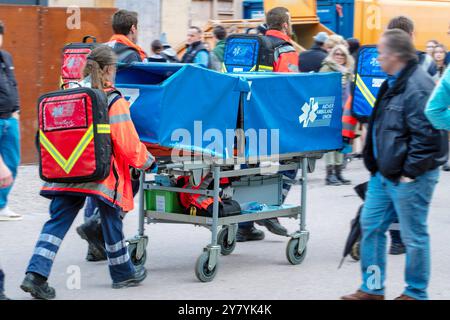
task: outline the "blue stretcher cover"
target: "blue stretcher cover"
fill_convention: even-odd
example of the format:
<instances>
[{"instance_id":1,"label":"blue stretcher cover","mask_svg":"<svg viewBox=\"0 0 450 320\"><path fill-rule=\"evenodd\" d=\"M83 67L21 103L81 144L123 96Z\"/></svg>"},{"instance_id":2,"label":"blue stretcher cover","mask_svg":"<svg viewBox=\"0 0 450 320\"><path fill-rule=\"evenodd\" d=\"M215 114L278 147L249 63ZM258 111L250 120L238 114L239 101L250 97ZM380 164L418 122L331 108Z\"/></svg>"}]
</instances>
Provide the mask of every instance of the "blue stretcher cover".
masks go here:
<instances>
[{"instance_id":1,"label":"blue stretcher cover","mask_svg":"<svg viewBox=\"0 0 450 320\"><path fill-rule=\"evenodd\" d=\"M367 121L371 114L375 103L378 92L382 84L387 77L386 73L381 68L377 60L378 56L378 52L376 46L372 45L368 45L366 46L362 46L358 52L357 64L352 106L352 111L355 117L364 122Z\"/></svg>"},{"instance_id":2,"label":"blue stretcher cover","mask_svg":"<svg viewBox=\"0 0 450 320\"><path fill-rule=\"evenodd\" d=\"M218 158L233 158L233 147L234 139L226 139L227 135L236 129L239 107L243 104L244 131L256 134L258 143L254 143L255 139L248 138L245 153L247 157L334 150L342 148L342 126L341 77L339 73L306 74L256 73L224 74L191 65L145 63L140 63L123 68L117 73L116 86L130 102L132 119L142 141L166 147L202 152ZM280 141L278 146L272 145L271 141Z\"/></svg>"}]
</instances>

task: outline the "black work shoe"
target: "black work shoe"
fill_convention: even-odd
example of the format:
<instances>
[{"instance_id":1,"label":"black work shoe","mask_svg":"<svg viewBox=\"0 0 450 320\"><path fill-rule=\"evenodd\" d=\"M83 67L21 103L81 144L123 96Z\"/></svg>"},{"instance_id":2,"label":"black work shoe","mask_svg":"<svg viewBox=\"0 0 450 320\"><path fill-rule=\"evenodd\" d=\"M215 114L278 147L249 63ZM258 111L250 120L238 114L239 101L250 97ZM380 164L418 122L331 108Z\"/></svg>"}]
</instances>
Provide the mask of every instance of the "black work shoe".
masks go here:
<instances>
[{"instance_id":1,"label":"black work shoe","mask_svg":"<svg viewBox=\"0 0 450 320\"><path fill-rule=\"evenodd\" d=\"M107 260L107 256L106 256L105 252L104 252L99 255L99 251L95 249L92 245L93 244L89 244L88 251L86 256L86 260L90 262L94 262L103 261Z\"/></svg>"},{"instance_id":2,"label":"black work shoe","mask_svg":"<svg viewBox=\"0 0 450 320\"><path fill-rule=\"evenodd\" d=\"M0 292L0 301L3 301L12 300L10 299L2 292Z\"/></svg>"},{"instance_id":3,"label":"black work shoe","mask_svg":"<svg viewBox=\"0 0 450 320\"><path fill-rule=\"evenodd\" d=\"M347 179L346 179L342 176L343 166L341 165L336 165L335 168L335 175L337 179L341 184L346 185L350 185L351 183L351 181Z\"/></svg>"},{"instance_id":4,"label":"black work shoe","mask_svg":"<svg viewBox=\"0 0 450 320\"><path fill-rule=\"evenodd\" d=\"M146 278L147 274L147 270L143 267L139 268L137 268L135 273L133 277L127 280L125 280L121 282L113 282L112 287L114 289L119 289L129 287L133 287L138 285Z\"/></svg>"},{"instance_id":5,"label":"black work shoe","mask_svg":"<svg viewBox=\"0 0 450 320\"><path fill-rule=\"evenodd\" d=\"M273 219L269 219L256 221L257 224L265 227L271 232L277 235L283 236L287 236L288 232L286 228L280 224L278 219L276 218L271 218Z\"/></svg>"},{"instance_id":6,"label":"black work shoe","mask_svg":"<svg viewBox=\"0 0 450 320\"><path fill-rule=\"evenodd\" d=\"M100 215L95 215L89 219L83 224L76 228L77 232L81 238L87 241L91 248L90 249L91 253L96 257L106 257L106 252L104 240L101 225Z\"/></svg>"},{"instance_id":7,"label":"black work shoe","mask_svg":"<svg viewBox=\"0 0 450 320\"><path fill-rule=\"evenodd\" d=\"M392 242L390 247L389 254L394 255L398 255L405 254L406 252L406 248L403 243Z\"/></svg>"},{"instance_id":8,"label":"black work shoe","mask_svg":"<svg viewBox=\"0 0 450 320\"><path fill-rule=\"evenodd\" d=\"M237 242L256 241L262 240L266 237L263 231L259 230L252 226L251 228L238 228L238 230L236 236L236 240Z\"/></svg>"},{"instance_id":9,"label":"black work shoe","mask_svg":"<svg viewBox=\"0 0 450 320\"><path fill-rule=\"evenodd\" d=\"M447 164L446 164L442 166L442 170L447 172L450 171L450 166L448 162Z\"/></svg>"},{"instance_id":10,"label":"black work shoe","mask_svg":"<svg viewBox=\"0 0 450 320\"><path fill-rule=\"evenodd\" d=\"M339 186L343 184L338 180L338 179L334 173L334 166L330 165L329 164L326 168L327 173L326 178L326 185L335 186Z\"/></svg>"},{"instance_id":11,"label":"black work shoe","mask_svg":"<svg viewBox=\"0 0 450 320\"><path fill-rule=\"evenodd\" d=\"M33 273L27 273L26 276L21 285L20 288L24 291L31 294L31 296L37 299L50 300L55 298L56 294L55 289L49 286L47 281L43 277Z\"/></svg>"}]
</instances>

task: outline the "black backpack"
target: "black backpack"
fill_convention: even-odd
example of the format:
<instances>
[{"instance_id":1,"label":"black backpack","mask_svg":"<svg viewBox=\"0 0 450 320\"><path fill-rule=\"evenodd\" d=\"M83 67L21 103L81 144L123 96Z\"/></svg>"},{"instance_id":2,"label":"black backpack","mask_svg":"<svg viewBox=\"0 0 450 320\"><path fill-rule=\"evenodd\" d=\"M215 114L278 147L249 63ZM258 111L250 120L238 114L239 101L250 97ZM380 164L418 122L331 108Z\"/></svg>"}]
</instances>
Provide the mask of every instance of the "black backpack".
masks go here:
<instances>
[{"instance_id":1,"label":"black backpack","mask_svg":"<svg viewBox=\"0 0 450 320\"><path fill-rule=\"evenodd\" d=\"M228 37L226 43L224 54L224 72L272 72L277 50L287 45L291 46L290 43L276 37L256 35L242 34L236 34Z\"/></svg>"}]
</instances>

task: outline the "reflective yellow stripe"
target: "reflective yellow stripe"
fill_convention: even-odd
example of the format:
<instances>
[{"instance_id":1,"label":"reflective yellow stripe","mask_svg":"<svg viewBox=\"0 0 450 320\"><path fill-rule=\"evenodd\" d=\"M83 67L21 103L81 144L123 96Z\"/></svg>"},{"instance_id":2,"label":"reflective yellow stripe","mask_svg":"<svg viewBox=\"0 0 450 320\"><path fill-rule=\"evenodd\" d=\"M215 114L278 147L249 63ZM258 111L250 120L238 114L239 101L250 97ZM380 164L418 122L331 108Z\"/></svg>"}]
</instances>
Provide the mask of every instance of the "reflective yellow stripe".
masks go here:
<instances>
[{"instance_id":1,"label":"reflective yellow stripe","mask_svg":"<svg viewBox=\"0 0 450 320\"><path fill-rule=\"evenodd\" d=\"M55 147L47 138L42 130L40 130L40 141L42 145L49 153L52 157L64 171L68 174L73 168L73 167L94 137L93 132L93 125L91 125L83 136L78 144L75 148L70 157L66 160Z\"/></svg>"},{"instance_id":2,"label":"reflective yellow stripe","mask_svg":"<svg viewBox=\"0 0 450 320\"><path fill-rule=\"evenodd\" d=\"M252 67L249 72L255 71L256 69L256 65Z\"/></svg>"},{"instance_id":3,"label":"reflective yellow stripe","mask_svg":"<svg viewBox=\"0 0 450 320\"><path fill-rule=\"evenodd\" d=\"M361 77L357 74L356 84L367 101L371 106L373 108L375 104L376 99L370 91L369 89L363 81Z\"/></svg>"},{"instance_id":4,"label":"reflective yellow stripe","mask_svg":"<svg viewBox=\"0 0 450 320\"><path fill-rule=\"evenodd\" d=\"M93 130L93 125L91 125L86 132L76 147L67 161L65 169L64 169L66 173L69 173L72 169L76 162L78 161L82 154L85 150L94 137Z\"/></svg>"},{"instance_id":5,"label":"reflective yellow stripe","mask_svg":"<svg viewBox=\"0 0 450 320\"><path fill-rule=\"evenodd\" d=\"M66 160L46 137L42 130L40 130L40 142L42 145L50 154L60 167L64 169L66 161Z\"/></svg>"},{"instance_id":6,"label":"reflective yellow stripe","mask_svg":"<svg viewBox=\"0 0 450 320\"><path fill-rule=\"evenodd\" d=\"M271 66L260 65L259 68L259 70L272 71L273 69L273 67Z\"/></svg>"},{"instance_id":7,"label":"reflective yellow stripe","mask_svg":"<svg viewBox=\"0 0 450 320\"><path fill-rule=\"evenodd\" d=\"M111 133L110 126L109 124L97 124L97 133L100 134L109 134Z\"/></svg>"}]
</instances>

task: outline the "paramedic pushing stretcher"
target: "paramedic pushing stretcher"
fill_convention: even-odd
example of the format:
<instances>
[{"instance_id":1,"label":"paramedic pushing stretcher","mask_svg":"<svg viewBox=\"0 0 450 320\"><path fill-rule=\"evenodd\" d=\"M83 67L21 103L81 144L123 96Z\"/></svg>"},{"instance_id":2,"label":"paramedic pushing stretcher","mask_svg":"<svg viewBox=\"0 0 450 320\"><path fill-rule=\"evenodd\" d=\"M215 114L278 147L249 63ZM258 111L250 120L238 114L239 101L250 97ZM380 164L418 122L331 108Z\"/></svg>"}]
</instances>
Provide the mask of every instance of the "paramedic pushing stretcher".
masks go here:
<instances>
[{"instance_id":1,"label":"paramedic pushing stretcher","mask_svg":"<svg viewBox=\"0 0 450 320\"><path fill-rule=\"evenodd\" d=\"M50 210L50 219L45 223L28 266L21 288L36 298L45 299L51 299L55 297L55 290L49 286L47 282L55 256L66 234L78 213L82 209L87 195L93 197L98 205L101 218L101 222L109 265L110 274L113 281L112 288L120 288L134 286L143 281L147 275L144 268L135 269L130 259L123 233L121 214L132 210L134 205L129 166L144 170L151 170L156 164L153 157L139 140L138 135L131 120L128 102L118 94L110 94L108 99L109 107L109 116L112 146L111 167L109 175L105 180L88 183L45 183L41 190L41 195L51 199ZM112 85L116 71L116 55L110 47L100 46L93 50L88 58L84 73L84 77L91 76L92 89L103 89L107 93L115 90Z\"/></svg>"},{"instance_id":2,"label":"paramedic pushing stretcher","mask_svg":"<svg viewBox=\"0 0 450 320\"><path fill-rule=\"evenodd\" d=\"M291 18L288 9L281 7L277 7L272 9L267 13L266 17L268 29L265 33L265 37L269 40L274 50L273 68L273 72L298 72L299 59L298 54L292 44L291 38L292 30ZM245 222L239 224L239 228L237 234L237 242L243 242L248 241L261 240L265 237L264 232L255 228L253 222ZM288 232L286 228L280 224L277 218L263 220L255 222L265 227L272 233L282 236L287 236ZM283 186L283 202L287 195L297 174L297 170L283 172L284 179Z\"/></svg>"}]
</instances>

